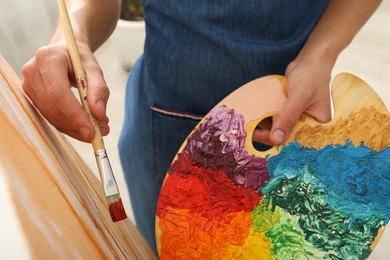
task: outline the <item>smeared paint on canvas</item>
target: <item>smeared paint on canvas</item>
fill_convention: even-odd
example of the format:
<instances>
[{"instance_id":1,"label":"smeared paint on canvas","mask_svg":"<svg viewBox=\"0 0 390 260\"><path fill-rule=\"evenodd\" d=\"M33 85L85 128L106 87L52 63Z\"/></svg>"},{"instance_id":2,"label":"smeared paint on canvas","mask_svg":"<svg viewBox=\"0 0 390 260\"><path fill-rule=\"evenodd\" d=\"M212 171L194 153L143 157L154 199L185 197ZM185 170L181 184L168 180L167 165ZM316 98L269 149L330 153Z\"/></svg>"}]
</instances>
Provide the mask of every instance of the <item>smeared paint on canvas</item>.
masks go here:
<instances>
[{"instance_id":1,"label":"smeared paint on canvas","mask_svg":"<svg viewBox=\"0 0 390 260\"><path fill-rule=\"evenodd\" d=\"M299 142L292 142L283 147L278 155L268 158L259 158L247 153L244 146L246 136L244 116L237 113L232 109L221 106L215 110L189 137L185 146L171 166L168 176L161 191L157 209L157 215L162 233L161 239L160 259L196 258L231 259L316 259L365 259L370 253L372 244L380 229L389 222L390 212L390 148L377 150L364 143L357 143L347 139L334 145L326 145L326 140L332 137L332 133L322 135L325 144L314 148L305 145L305 141L302 137ZM345 125L346 121L340 120L335 127ZM367 111L371 114L377 111Z\"/></svg>"}]
</instances>

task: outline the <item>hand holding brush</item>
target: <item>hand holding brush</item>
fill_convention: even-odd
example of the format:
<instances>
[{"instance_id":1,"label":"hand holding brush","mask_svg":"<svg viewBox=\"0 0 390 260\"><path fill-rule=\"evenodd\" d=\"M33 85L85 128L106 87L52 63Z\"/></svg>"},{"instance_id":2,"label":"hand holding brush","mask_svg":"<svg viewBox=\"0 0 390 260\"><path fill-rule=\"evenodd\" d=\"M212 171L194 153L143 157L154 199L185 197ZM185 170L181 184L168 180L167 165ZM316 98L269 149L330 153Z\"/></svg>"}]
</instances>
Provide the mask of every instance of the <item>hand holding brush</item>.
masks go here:
<instances>
[{"instance_id":1,"label":"hand holding brush","mask_svg":"<svg viewBox=\"0 0 390 260\"><path fill-rule=\"evenodd\" d=\"M113 221L116 222L127 218L117 185L112 170L104 144L102 135L96 119L95 119L90 110L87 101L87 89L88 87L87 80L80 56L76 41L64 0L57 0L60 15L69 54L72 64L74 72L81 103L85 112L86 112L94 128L95 134L92 140L92 145L94 150L101 181L102 182L109 209L110 214Z\"/></svg>"}]
</instances>

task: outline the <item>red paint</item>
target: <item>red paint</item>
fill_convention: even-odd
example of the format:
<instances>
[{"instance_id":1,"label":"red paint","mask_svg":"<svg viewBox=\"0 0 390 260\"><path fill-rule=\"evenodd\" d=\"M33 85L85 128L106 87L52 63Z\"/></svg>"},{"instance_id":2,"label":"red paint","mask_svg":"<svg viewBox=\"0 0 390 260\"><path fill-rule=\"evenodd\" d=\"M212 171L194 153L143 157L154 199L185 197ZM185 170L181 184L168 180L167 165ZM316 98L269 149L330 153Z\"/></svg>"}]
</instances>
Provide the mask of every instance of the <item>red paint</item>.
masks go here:
<instances>
[{"instance_id":1,"label":"red paint","mask_svg":"<svg viewBox=\"0 0 390 260\"><path fill-rule=\"evenodd\" d=\"M127 217L123 204L121 199L117 200L119 201L114 202L109 205L109 210L112 220L115 222L126 219Z\"/></svg>"},{"instance_id":2,"label":"red paint","mask_svg":"<svg viewBox=\"0 0 390 260\"><path fill-rule=\"evenodd\" d=\"M83 79L79 79L80 85L82 87L83 91L86 87L85 81Z\"/></svg>"},{"instance_id":3,"label":"red paint","mask_svg":"<svg viewBox=\"0 0 390 260\"><path fill-rule=\"evenodd\" d=\"M208 218L223 218L228 214L234 212L239 212L243 211L248 212L252 211L254 207L258 205L261 197L249 187L238 185L231 179L227 175L224 171L207 169L194 165L191 161L187 159L187 154L181 154L174 163L172 168L173 172L166 180L160 194L159 202L157 208L157 216L163 216L167 209L171 208L182 209L188 209L192 213L199 213Z\"/></svg>"}]
</instances>

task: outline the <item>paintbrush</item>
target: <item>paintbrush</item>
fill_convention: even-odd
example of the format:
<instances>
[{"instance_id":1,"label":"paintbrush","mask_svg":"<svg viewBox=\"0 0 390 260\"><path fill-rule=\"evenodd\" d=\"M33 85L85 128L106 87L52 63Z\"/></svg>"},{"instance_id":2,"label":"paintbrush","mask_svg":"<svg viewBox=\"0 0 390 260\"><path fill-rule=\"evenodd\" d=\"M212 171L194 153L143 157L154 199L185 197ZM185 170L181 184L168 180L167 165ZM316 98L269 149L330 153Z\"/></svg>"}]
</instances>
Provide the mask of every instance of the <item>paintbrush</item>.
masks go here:
<instances>
[{"instance_id":1,"label":"paintbrush","mask_svg":"<svg viewBox=\"0 0 390 260\"><path fill-rule=\"evenodd\" d=\"M57 0L57 3L64 32L68 50L71 60L74 72L78 90L83 108L87 114L94 128L95 134L94 138L92 139L92 143L101 180L108 204L111 217L114 222L127 218L117 185L113 173L107 154L104 144L102 135L96 119L95 119L90 110L87 101L87 79L82 64L74 33L71 24L69 16L64 0Z\"/></svg>"}]
</instances>

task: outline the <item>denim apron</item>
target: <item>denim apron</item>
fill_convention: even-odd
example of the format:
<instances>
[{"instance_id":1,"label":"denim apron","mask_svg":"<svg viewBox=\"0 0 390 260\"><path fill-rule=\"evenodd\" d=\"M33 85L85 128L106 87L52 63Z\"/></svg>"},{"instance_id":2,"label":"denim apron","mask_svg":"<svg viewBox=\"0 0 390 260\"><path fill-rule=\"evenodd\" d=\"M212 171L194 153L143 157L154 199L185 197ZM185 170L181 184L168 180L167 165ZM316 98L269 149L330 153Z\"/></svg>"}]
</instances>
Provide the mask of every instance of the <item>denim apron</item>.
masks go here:
<instances>
[{"instance_id":1,"label":"denim apron","mask_svg":"<svg viewBox=\"0 0 390 260\"><path fill-rule=\"evenodd\" d=\"M120 159L129 191L137 227L155 249L155 211L160 189L166 173L174 157L181 145L202 117L206 114L221 100L237 88L253 79L270 74L284 74L286 67L297 55L327 5L328 0L267 0L178 0L144 0L144 7L146 27L146 37L143 56L136 63L129 76L125 100L125 119L119 143Z\"/></svg>"}]
</instances>

